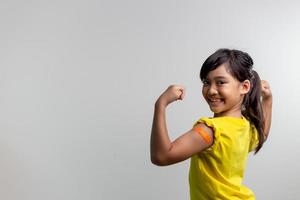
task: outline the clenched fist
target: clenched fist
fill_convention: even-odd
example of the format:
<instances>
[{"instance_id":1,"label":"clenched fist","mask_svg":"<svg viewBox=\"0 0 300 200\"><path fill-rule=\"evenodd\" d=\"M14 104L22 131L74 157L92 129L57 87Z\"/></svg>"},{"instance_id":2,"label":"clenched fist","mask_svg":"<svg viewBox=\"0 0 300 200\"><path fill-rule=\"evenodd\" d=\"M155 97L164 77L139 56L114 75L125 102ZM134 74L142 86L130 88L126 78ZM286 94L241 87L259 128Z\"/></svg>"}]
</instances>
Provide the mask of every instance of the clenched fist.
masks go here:
<instances>
[{"instance_id":1,"label":"clenched fist","mask_svg":"<svg viewBox=\"0 0 300 200\"><path fill-rule=\"evenodd\" d=\"M267 82L269 81L263 80L261 81L262 91L262 99L265 100L266 100L272 97L272 94L269 83Z\"/></svg>"},{"instance_id":2,"label":"clenched fist","mask_svg":"<svg viewBox=\"0 0 300 200\"><path fill-rule=\"evenodd\" d=\"M177 100L183 100L183 99L185 95L185 88L183 86L179 85L171 85L161 94L156 103L161 105L166 106L171 103Z\"/></svg>"}]
</instances>

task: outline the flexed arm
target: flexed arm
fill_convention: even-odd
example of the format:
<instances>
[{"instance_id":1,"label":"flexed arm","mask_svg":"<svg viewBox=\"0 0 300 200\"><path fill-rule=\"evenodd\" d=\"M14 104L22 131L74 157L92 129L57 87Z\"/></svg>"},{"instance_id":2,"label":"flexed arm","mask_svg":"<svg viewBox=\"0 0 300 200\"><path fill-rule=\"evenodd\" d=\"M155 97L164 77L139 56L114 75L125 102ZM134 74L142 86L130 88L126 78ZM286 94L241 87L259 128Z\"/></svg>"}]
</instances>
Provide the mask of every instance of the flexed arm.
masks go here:
<instances>
[{"instance_id":1,"label":"flexed arm","mask_svg":"<svg viewBox=\"0 0 300 200\"><path fill-rule=\"evenodd\" d=\"M272 107L273 99L272 94L269 83L265 80L263 80L261 81L262 89L262 106L264 117L264 134L266 139L267 139L270 129L271 125L272 115Z\"/></svg>"},{"instance_id":2,"label":"flexed arm","mask_svg":"<svg viewBox=\"0 0 300 200\"><path fill-rule=\"evenodd\" d=\"M203 124L199 124L197 128L202 128L207 135L207 137L211 138L210 142L207 142L200 134L196 134L197 131L192 129L176 139L174 142L171 142L169 138L166 121L166 109L167 105L177 100L182 100L185 95L185 90L183 86L176 85L172 85L159 97L155 104L155 108L154 112L153 123L151 133L150 150L152 163L161 166L173 164L184 160L206 148L212 144L213 133L211 129L207 127Z\"/></svg>"}]
</instances>

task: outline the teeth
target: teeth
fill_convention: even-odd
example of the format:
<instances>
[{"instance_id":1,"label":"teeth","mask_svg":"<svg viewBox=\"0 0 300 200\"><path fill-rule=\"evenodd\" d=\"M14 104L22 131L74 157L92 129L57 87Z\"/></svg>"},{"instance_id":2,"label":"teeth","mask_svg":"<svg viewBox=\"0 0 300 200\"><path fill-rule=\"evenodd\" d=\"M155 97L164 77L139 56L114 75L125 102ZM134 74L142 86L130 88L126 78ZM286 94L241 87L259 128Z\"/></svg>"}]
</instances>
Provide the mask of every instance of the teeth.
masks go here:
<instances>
[{"instance_id":1,"label":"teeth","mask_svg":"<svg viewBox=\"0 0 300 200\"><path fill-rule=\"evenodd\" d=\"M222 100L219 99L215 100L217 99L212 100L212 99L209 100L212 102L220 102Z\"/></svg>"}]
</instances>

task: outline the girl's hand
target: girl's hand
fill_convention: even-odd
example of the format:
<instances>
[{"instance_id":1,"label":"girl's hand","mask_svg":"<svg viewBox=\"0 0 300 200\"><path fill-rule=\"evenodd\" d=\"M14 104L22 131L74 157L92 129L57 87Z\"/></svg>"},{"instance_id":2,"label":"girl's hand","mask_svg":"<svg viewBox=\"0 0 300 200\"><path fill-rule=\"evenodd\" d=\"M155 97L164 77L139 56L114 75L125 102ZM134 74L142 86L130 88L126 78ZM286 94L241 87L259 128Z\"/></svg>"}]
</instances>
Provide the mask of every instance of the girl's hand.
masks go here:
<instances>
[{"instance_id":1,"label":"girl's hand","mask_svg":"<svg viewBox=\"0 0 300 200\"><path fill-rule=\"evenodd\" d=\"M261 81L262 91L262 98L263 100L267 100L272 98L272 94L269 83L267 82L269 81L263 80Z\"/></svg>"},{"instance_id":2,"label":"girl's hand","mask_svg":"<svg viewBox=\"0 0 300 200\"><path fill-rule=\"evenodd\" d=\"M164 91L158 99L156 103L157 104L161 105L166 106L171 103L177 100L183 100L183 99L185 95L185 88L183 86L177 85L171 85Z\"/></svg>"}]
</instances>

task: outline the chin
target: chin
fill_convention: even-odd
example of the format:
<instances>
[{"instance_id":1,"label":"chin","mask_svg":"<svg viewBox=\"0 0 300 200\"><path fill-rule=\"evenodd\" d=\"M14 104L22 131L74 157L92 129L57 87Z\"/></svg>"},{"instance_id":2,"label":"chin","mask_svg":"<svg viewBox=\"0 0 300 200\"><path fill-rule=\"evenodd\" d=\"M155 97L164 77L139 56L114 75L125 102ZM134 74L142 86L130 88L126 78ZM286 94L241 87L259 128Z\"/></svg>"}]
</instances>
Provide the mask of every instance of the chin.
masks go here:
<instances>
[{"instance_id":1,"label":"chin","mask_svg":"<svg viewBox=\"0 0 300 200\"><path fill-rule=\"evenodd\" d=\"M224 112L223 110L213 109L210 110L214 113L214 117L216 117L223 116Z\"/></svg>"},{"instance_id":2,"label":"chin","mask_svg":"<svg viewBox=\"0 0 300 200\"><path fill-rule=\"evenodd\" d=\"M223 110L218 109L214 108L210 108L211 111L215 114L219 114L223 112Z\"/></svg>"}]
</instances>

